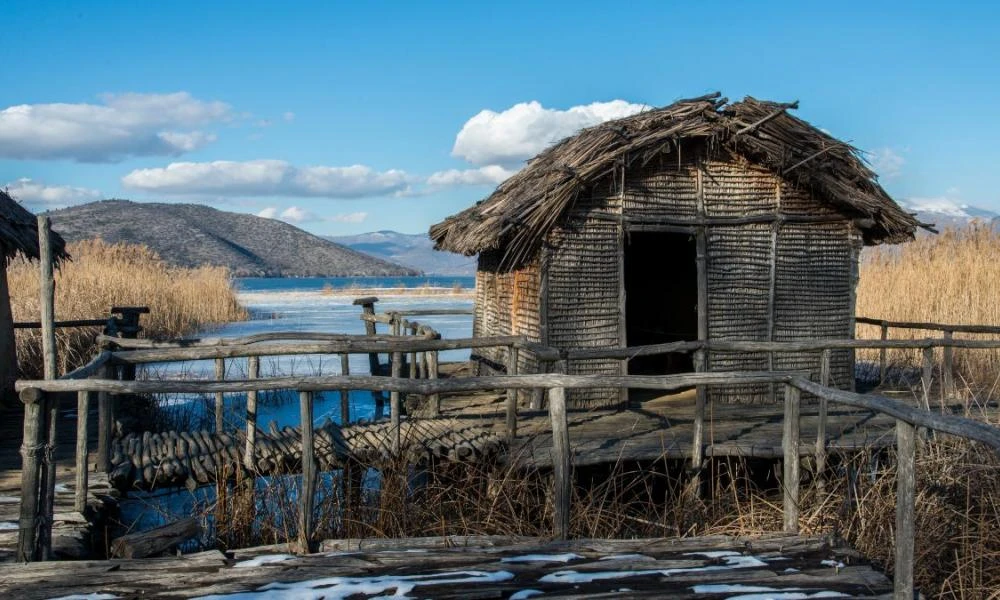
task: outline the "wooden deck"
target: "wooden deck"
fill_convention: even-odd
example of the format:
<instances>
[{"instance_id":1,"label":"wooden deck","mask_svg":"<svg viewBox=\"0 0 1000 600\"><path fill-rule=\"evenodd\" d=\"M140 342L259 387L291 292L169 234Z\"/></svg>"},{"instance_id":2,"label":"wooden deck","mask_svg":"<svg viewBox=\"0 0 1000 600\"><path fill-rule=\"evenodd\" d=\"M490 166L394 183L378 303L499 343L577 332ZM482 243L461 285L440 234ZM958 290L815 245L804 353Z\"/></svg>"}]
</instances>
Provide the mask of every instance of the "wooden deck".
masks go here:
<instances>
[{"instance_id":1,"label":"wooden deck","mask_svg":"<svg viewBox=\"0 0 1000 600\"><path fill-rule=\"evenodd\" d=\"M31 600L78 594L108 594L118 597L184 598L240 593L242 598L294 597L299 598L353 598L411 596L438 598L511 598L520 591L522 599L531 596L524 590L536 590L543 598L697 598L710 600L748 593L796 593L811 596L823 592L841 597L889 597L891 582L850 550L820 538L775 535L758 538L709 537L676 539L547 541L530 538L425 538L393 540L331 540L323 543L320 554L293 557L284 546L244 550L227 555L214 551L174 558L0 565L0 596Z\"/></svg>"}]
</instances>

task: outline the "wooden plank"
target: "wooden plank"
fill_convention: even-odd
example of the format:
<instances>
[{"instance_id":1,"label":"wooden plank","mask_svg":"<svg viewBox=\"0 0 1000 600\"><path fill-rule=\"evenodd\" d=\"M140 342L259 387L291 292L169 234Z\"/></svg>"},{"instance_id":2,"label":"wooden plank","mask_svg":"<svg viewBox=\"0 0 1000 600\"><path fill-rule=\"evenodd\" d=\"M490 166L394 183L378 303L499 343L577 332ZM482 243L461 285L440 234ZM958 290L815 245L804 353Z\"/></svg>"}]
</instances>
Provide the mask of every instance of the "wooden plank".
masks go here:
<instances>
[{"instance_id":1,"label":"wooden plank","mask_svg":"<svg viewBox=\"0 0 1000 600\"><path fill-rule=\"evenodd\" d=\"M302 466L302 483L300 497L300 507L298 537L299 551L308 554L311 550L311 542L313 531L313 511L315 495L316 475L315 447L313 425L313 392L303 391L300 395L301 446Z\"/></svg>"},{"instance_id":2,"label":"wooden plank","mask_svg":"<svg viewBox=\"0 0 1000 600\"><path fill-rule=\"evenodd\" d=\"M799 424L801 391L792 385L785 385L785 404L782 443L784 459L784 464L782 485L783 489L783 532L790 534L797 534L799 529L799 502L800 468L799 447L800 435Z\"/></svg>"},{"instance_id":3,"label":"wooden plank","mask_svg":"<svg viewBox=\"0 0 1000 600\"><path fill-rule=\"evenodd\" d=\"M915 506L915 488L916 484L915 463L916 444L915 439L915 427L903 420L897 420L896 427L897 449L897 485L894 576L894 600L912 600L914 596L915 520L914 516Z\"/></svg>"},{"instance_id":4,"label":"wooden plank","mask_svg":"<svg viewBox=\"0 0 1000 600\"><path fill-rule=\"evenodd\" d=\"M86 391L78 391L77 396L77 417L75 463L75 496L74 507L77 512L84 513L87 507L88 491L88 473L89 469L88 458L88 435L87 431L90 393Z\"/></svg>"},{"instance_id":5,"label":"wooden plank","mask_svg":"<svg viewBox=\"0 0 1000 600\"><path fill-rule=\"evenodd\" d=\"M563 540L568 539L570 520L570 506L572 479L570 460L570 450L566 410L565 389L560 387L549 388L548 396L549 404L549 415L551 423L553 444L552 451L553 455L554 505L554 538Z\"/></svg>"}]
</instances>

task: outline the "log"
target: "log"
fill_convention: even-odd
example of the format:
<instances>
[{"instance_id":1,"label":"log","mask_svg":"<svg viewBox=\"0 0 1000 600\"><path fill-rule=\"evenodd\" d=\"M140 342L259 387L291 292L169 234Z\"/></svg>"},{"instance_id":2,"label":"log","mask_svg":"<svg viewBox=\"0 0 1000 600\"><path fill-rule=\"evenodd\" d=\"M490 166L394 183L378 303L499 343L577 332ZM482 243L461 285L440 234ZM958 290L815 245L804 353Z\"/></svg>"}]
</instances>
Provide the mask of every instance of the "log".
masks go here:
<instances>
[{"instance_id":1,"label":"log","mask_svg":"<svg viewBox=\"0 0 1000 600\"><path fill-rule=\"evenodd\" d=\"M887 349L884 345L879 351L879 383L884 385L887 373ZM888 339L888 324L882 321L880 329L880 340L884 342ZM856 322L860 322L860 319L856 318Z\"/></svg>"},{"instance_id":2,"label":"log","mask_svg":"<svg viewBox=\"0 0 1000 600\"><path fill-rule=\"evenodd\" d=\"M43 468L41 458L44 451L45 419L45 398L41 395L33 401L26 399L26 395L22 393L21 398L24 403L23 440L21 448L22 462L22 473L18 540L16 553L18 562L30 562L43 559L38 550L38 519L41 485L43 478Z\"/></svg>"},{"instance_id":3,"label":"log","mask_svg":"<svg viewBox=\"0 0 1000 600\"><path fill-rule=\"evenodd\" d=\"M90 392L80 390L77 394L77 414L76 465L75 498L74 507L77 512L84 513L87 507L88 487L88 437L87 432Z\"/></svg>"},{"instance_id":4,"label":"log","mask_svg":"<svg viewBox=\"0 0 1000 600\"><path fill-rule=\"evenodd\" d=\"M426 352L428 367L428 380L434 381L438 380L439 372L438 352L433 350ZM436 393L429 394L429 416L433 418L440 416L440 411L441 401L440 394Z\"/></svg>"},{"instance_id":5,"label":"log","mask_svg":"<svg viewBox=\"0 0 1000 600\"><path fill-rule=\"evenodd\" d=\"M302 487L300 495L300 508L298 537L299 551L304 554L310 553L313 530L313 510L315 493L316 475L315 444L313 426L313 392L300 392L301 445L302 467Z\"/></svg>"},{"instance_id":6,"label":"log","mask_svg":"<svg viewBox=\"0 0 1000 600\"><path fill-rule=\"evenodd\" d=\"M954 377L954 367L953 348L949 346L943 346L943 362L941 370L941 402L943 406L946 402L947 398L951 397L955 392ZM953 340L953 332L950 330L946 330L943 335L945 340Z\"/></svg>"},{"instance_id":7,"label":"log","mask_svg":"<svg viewBox=\"0 0 1000 600\"><path fill-rule=\"evenodd\" d=\"M54 302L55 286L53 270L54 264L51 241L51 219L47 216L41 215L37 217L39 251L40 285L41 329L44 379L55 379L57 375L54 318Z\"/></svg>"},{"instance_id":8,"label":"log","mask_svg":"<svg viewBox=\"0 0 1000 600\"><path fill-rule=\"evenodd\" d=\"M43 462L45 471L44 478L40 491L40 505L39 550L41 559L46 561L50 558L52 547L52 531L55 501L56 467L55 450L57 446L58 438L57 427L60 409L61 394L46 394L47 447L43 458Z\"/></svg>"},{"instance_id":9,"label":"log","mask_svg":"<svg viewBox=\"0 0 1000 600\"><path fill-rule=\"evenodd\" d=\"M554 514L554 535L556 539L565 540L569 537L571 488L572 484L570 467L570 452L565 394L564 388L554 387L549 390L549 412L552 430L553 444Z\"/></svg>"},{"instance_id":10,"label":"log","mask_svg":"<svg viewBox=\"0 0 1000 600\"><path fill-rule=\"evenodd\" d=\"M825 490L825 475L827 452L826 444L828 413L828 399L824 397L819 397L816 445L815 450L816 472L816 479L817 487L821 492ZM829 387L831 371L831 350L822 350L820 358L820 386Z\"/></svg>"},{"instance_id":11,"label":"log","mask_svg":"<svg viewBox=\"0 0 1000 600\"><path fill-rule=\"evenodd\" d=\"M910 600L914 597L915 517L914 519L916 478L915 471L915 428L910 424L902 420L897 420L896 426L897 448L897 484L894 579L894 600Z\"/></svg>"},{"instance_id":12,"label":"log","mask_svg":"<svg viewBox=\"0 0 1000 600\"><path fill-rule=\"evenodd\" d=\"M146 558L164 553L171 550L186 541L201 535L202 529L196 518L190 517L156 528L145 532L130 534L117 538L111 542L111 555L115 558L135 559Z\"/></svg>"},{"instance_id":13,"label":"log","mask_svg":"<svg viewBox=\"0 0 1000 600\"><path fill-rule=\"evenodd\" d=\"M95 470L102 473L108 473L111 469L111 447L113 436L113 418L112 401L107 391L98 391L98 440ZM112 366L107 362L98 369L98 380L111 381Z\"/></svg>"},{"instance_id":14,"label":"log","mask_svg":"<svg viewBox=\"0 0 1000 600\"><path fill-rule=\"evenodd\" d=\"M244 454L244 466L248 469L253 469L255 465L254 457L257 438L257 413L258 391L254 390L248 390L247 397L246 436ZM260 372L260 368L259 357L248 357L248 372L247 377L251 380L259 378Z\"/></svg>"},{"instance_id":15,"label":"log","mask_svg":"<svg viewBox=\"0 0 1000 600\"><path fill-rule=\"evenodd\" d=\"M392 437L392 442L391 446L393 454L398 453L400 446L400 412L401 410L400 393L397 389L390 392L390 419L392 430L390 434ZM393 351L391 364L392 370L391 374L393 379L399 379L401 376L402 364L402 353Z\"/></svg>"},{"instance_id":16,"label":"log","mask_svg":"<svg viewBox=\"0 0 1000 600\"><path fill-rule=\"evenodd\" d=\"M220 391L215 393L215 430L218 434L224 431L224 410L225 404L224 393ZM215 361L215 381L221 381L225 380L225 360L218 357Z\"/></svg>"},{"instance_id":17,"label":"log","mask_svg":"<svg viewBox=\"0 0 1000 600\"><path fill-rule=\"evenodd\" d=\"M799 529L799 496L800 474L799 444L800 436L799 424L801 391L792 385L785 385L784 415L782 445L783 449L783 531L788 534L797 534Z\"/></svg>"},{"instance_id":18,"label":"log","mask_svg":"<svg viewBox=\"0 0 1000 600\"><path fill-rule=\"evenodd\" d=\"M517 435L517 399L518 391L515 389L507 389L506 394L506 423L507 437L508 441L513 441ZM513 376L518 374L519 370L518 359L519 361L519 352L516 347L510 346L508 353L507 375Z\"/></svg>"},{"instance_id":19,"label":"log","mask_svg":"<svg viewBox=\"0 0 1000 600\"><path fill-rule=\"evenodd\" d=\"M857 317L855 322L894 328L919 329L931 331L949 331L957 333L1000 334L1000 326L978 325L946 324L930 322L911 322L891 321L862 317Z\"/></svg>"},{"instance_id":20,"label":"log","mask_svg":"<svg viewBox=\"0 0 1000 600\"><path fill-rule=\"evenodd\" d=\"M933 371L934 361L934 353L933 348L924 348L922 354L923 354L921 384L922 382L922 395L921 397L924 409L929 411L929 404L931 391Z\"/></svg>"}]
</instances>

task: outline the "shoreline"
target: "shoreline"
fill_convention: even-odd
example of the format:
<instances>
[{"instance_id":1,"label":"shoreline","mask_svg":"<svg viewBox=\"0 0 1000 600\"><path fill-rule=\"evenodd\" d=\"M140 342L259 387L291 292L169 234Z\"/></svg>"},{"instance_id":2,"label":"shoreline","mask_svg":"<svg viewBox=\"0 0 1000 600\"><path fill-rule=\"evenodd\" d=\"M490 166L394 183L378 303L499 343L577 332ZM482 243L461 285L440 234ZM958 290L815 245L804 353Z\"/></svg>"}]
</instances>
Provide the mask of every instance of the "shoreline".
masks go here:
<instances>
[{"instance_id":1,"label":"shoreline","mask_svg":"<svg viewBox=\"0 0 1000 600\"><path fill-rule=\"evenodd\" d=\"M352 300L363 297L370 296L381 298L403 297L408 298L422 297L473 301L475 297L475 288L437 287L400 287L358 287L286 290L236 290L237 297L243 305L254 300L263 301L284 298L302 300L314 300L323 299L334 300L345 299Z\"/></svg>"}]
</instances>

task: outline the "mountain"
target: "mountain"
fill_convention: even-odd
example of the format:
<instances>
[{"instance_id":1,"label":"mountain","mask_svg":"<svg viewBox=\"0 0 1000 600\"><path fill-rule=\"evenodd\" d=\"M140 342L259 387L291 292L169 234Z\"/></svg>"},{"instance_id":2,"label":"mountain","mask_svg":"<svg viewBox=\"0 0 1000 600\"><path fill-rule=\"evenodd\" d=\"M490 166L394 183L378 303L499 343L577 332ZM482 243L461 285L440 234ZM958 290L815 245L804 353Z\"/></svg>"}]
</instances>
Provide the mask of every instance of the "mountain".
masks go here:
<instances>
[{"instance_id":1,"label":"mountain","mask_svg":"<svg viewBox=\"0 0 1000 600\"><path fill-rule=\"evenodd\" d=\"M912 198L900 202L901 206L909 212L915 213L917 219L922 222L932 224L939 232L947 228L956 228L965 226L974 221L990 226L994 231L1000 232L1000 213L960 203L947 198Z\"/></svg>"},{"instance_id":2,"label":"mountain","mask_svg":"<svg viewBox=\"0 0 1000 600\"><path fill-rule=\"evenodd\" d=\"M419 270L429 274L470 276L476 273L476 258L446 252L433 250L433 241L425 234L405 234L392 231L378 231L350 236L332 236L325 238L334 242L371 255Z\"/></svg>"},{"instance_id":3,"label":"mountain","mask_svg":"<svg viewBox=\"0 0 1000 600\"><path fill-rule=\"evenodd\" d=\"M104 200L50 212L54 229L69 242L100 237L109 242L125 242L143 244L154 250L168 263L190 268L207 264L227 266L236 277L258 276L277 277L318 276L393 276L420 275L418 270L401 266L331 242L281 221L244 214L220 211L203 205L154 203L139 203L126 200Z\"/></svg>"}]
</instances>

